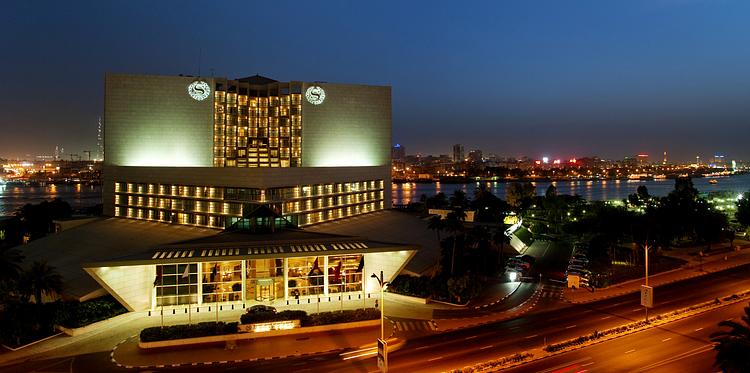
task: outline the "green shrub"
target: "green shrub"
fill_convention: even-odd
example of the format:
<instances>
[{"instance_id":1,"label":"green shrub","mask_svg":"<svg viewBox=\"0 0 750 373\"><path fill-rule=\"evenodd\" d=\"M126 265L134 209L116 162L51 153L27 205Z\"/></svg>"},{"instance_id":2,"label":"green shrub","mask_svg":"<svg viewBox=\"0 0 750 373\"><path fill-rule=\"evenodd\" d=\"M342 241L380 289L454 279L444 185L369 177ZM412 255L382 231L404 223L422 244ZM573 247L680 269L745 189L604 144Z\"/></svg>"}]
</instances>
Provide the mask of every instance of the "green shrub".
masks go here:
<instances>
[{"instance_id":1,"label":"green shrub","mask_svg":"<svg viewBox=\"0 0 750 373\"><path fill-rule=\"evenodd\" d=\"M162 327L152 327L141 330L140 339L143 342L148 342L189 338L193 338L220 335L233 334L238 332L238 322L232 322L228 323L222 322L202 322L202 323L187 325L178 325Z\"/></svg>"}]
</instances>

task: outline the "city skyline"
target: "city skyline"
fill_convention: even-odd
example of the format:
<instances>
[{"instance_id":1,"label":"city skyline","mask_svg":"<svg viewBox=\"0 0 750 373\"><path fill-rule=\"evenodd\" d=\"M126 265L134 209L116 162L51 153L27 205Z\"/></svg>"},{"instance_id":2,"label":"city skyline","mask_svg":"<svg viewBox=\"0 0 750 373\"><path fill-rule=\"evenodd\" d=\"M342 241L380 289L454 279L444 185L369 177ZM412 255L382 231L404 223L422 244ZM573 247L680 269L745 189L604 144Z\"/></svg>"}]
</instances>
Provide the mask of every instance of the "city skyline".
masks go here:
<instances>
[{"instance_id":1,"label":"city skyline","mask_svg":"<svg viewBox=\"0 0 750 373\"><path fill-rule=\"evenodd\" d=\"M127 7L109 3L47 4L39 10L33 3L8 4L2 18L6 49L13 50L0 64L11 76L4 81L9 95L2 102L0 156L13 158L52 153L55 144L64 147L67 153L96 152L97 117L102 116L105 72L241 77L258 73L275 79L342 82L393 86L394 143L408 144L413 153L443 154L454 142L508 156L548 153L597 155L604 158L619 158L628 154L669 152L672 159L685 161L720 151L737 159L750 159L741 139L749 135L746 101L750 80L741 70L750 60L747 36L750 29L744 18L750 4L739 2L672 1L613 3L583 2L568 4L507 4L477 3L458 9L445 3L430 5L388 3L358 7L345 3L252 5L228 2L208 6L190 2L176 9L169 4L133 3ZM292 27L277 28L272 17L254 17L251 22L228 22L221 27L201 27L213 23L207 15L244 13L286 14ZM417 21L405 22L414 14L421 15Z\"/></svg>"}]
</instances>

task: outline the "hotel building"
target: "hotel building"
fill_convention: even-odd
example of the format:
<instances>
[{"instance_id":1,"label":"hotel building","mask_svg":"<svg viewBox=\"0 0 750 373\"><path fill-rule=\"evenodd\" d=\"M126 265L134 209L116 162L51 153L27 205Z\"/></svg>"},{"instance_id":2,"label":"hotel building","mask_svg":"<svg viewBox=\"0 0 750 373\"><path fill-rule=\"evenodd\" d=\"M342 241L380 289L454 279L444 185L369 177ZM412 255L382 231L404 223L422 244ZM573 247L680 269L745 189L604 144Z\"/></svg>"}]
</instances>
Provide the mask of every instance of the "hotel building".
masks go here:
<instances>
[{"instance_id":1,"label":"hotel building","mask_svg":"<svg viewBox=\"0 0 750 373\"><path fill-rule=\"evenodd\" d=\"M262 205L278 213L275 226L302 226L390 208L390 168L391 102L390 87L302 82L280 82L260 76L237 79L151 76L107 74L105 86L105 143L106 151L103 194L105 215L128 218L223 229L231 227Z\"/></svg>"},{"instance_id":2,"label":"hotel building","mask_svg":"<svg viewBox=\"0 0 750 373\"><path fill-rule=\"evenodd\" d=\"M109 292L131 311L225 303L240 304L287 302L367 299L378 292L378 282L368 274L383 271L387 281L396 276L416 253L417 246L384 242L375 239L304 231L305 226L390 208L391 87L294 81L280 82L259 76L237 79L107 74L105 81L103 200L105 218L30 243L26 249L30 257L60 255L50 262L62 270L68 293L81 300Z\"/></svg>"}]
</instances>

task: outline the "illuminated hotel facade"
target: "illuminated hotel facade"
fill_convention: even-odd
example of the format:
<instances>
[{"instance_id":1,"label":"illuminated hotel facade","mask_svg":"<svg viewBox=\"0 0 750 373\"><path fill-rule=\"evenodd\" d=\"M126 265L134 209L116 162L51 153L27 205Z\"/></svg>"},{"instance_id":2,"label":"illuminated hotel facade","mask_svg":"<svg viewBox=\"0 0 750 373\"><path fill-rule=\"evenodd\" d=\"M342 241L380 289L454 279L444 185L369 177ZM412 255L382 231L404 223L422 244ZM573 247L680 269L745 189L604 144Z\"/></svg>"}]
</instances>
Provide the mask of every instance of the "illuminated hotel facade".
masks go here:
<instances>
[{"instance_id":1,"label":"illuminated hotel facade","mask_svg":"<svg viewBox=\"0 0 750 373\"><path fill-rule=\"evenodd\" d=\"M81 265L86 273L130 310L153 310L157 307L226 303L293 302L308 299L368 299L379 290L377 281L366 274L383 271L387 281L393 279L416 253L416 246L377 241L367 238L308 232L299 227L390 208L391 87L300 82L279 82L259 76L240 79L177 77L112 74L106 75L104 124L105 150L103 194L105 215L112 217L77 234L92 241L74 252L89 251L93 255ZM128 232L151 231L149 243L121 242ZM110 242L110 253L102 255L97 242Z\"/></svg>"},{"instance_id":2,"label":"illuminated hotel facade","mask_svg":"<svg viewBox=\"0 0 750 373\"><path fill-rule=\"evenodd\" d=\"M105 215L222 229L231 227L260 204L279 212L282 218L276 223L302 226L390 208L390 168L391 106L390 87L300 82L279 82L259 76L237 79L178 77L107 74L105 86L105 141L106 151L103 194Z\"/></svg>"}]
</instances>

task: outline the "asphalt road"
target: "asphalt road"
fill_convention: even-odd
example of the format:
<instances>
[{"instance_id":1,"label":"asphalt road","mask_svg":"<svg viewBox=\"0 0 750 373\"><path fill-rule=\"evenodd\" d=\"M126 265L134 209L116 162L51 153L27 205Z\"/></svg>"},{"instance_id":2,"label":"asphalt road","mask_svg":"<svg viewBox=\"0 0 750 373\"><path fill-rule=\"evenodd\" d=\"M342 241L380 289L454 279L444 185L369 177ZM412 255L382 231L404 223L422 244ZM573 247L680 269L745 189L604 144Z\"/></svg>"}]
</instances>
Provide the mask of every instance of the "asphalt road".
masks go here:
<instances>
[{"instance_id":1,"label":"asphalt road","mask_svg":"<svg viewBox=\"0 0 750 373\"><path fill-rule=\"evenodd\" d=\"M701 315L605 342L586 348L558 355L510 369L509 372L578 372L584 370L594 372L707 372L718 371L713 365L715 354L709 336L714 332L719 330L717 323L723 320L739 318L743 313L743 308L748 305L745 301L708 312Z\"/></svg>"},{"instance_id":2,"label":"asphalt road","mask_svg":"<svg viewBox=\"0 0 750 373\"><path fill-rule=\"evenodd\" d=\"M520 318L455 332L411 340L401 349L389 354L389 369L394 372L425 372L444 371L503 356L542 345L545 339L549 343L614 326L643 317L643 309L638 306L639 298L637 293L583 305L558 305L556 310L528 314ZM740 315L743 303L699 316L569 353L563 354L516 368L517 372L536 371L570 371L593 370L612 372L635 370L641 368L657 371L712 371L713 356L706 346L709 334L715 330L717 321ZM750 264L742 267L656 288L656 314L708 300L740 290L750 289ZM352 355L327 354L313 357L288 359L207 367L203 366L159 369L163 371L242 371L275 372L292 370L296 372L371 372L377 370L375 359L371 357L360 359L344 359ZM92 371L102 367L96 354L77 358L73 363L73 371Z\"/></svg>"}]
</instances>

